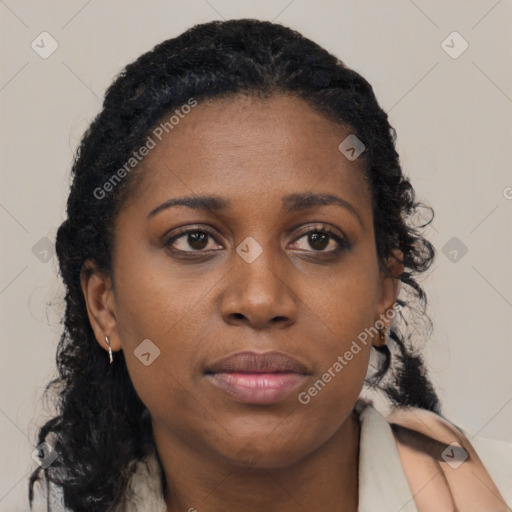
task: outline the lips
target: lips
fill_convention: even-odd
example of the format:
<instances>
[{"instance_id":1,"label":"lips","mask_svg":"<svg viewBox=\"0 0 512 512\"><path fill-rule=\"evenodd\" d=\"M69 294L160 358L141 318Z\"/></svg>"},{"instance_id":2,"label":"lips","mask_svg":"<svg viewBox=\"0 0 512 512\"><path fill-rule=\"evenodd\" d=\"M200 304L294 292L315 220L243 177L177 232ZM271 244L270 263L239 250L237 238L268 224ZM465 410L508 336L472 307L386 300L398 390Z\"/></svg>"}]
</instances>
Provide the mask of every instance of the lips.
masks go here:
<instances>
[{"instance_id":1,"label":"lips","mask_svg":"<svg viewBox=\"0 0 512 512\"><path fill-rule=\"evenodd\" d=\"M205 375L214 386L239 402L251 404L268 404L280 401L297 389L304 381L309 373L307 367L297 360L285 354L278 352L257 353L246 351L219 360L206 368Z\"/></svg>"},{"instance_id":2,"label":"lips","mask_svg":"<svg viewBox=\"0 0 512 512\"><path fill-rule=\"evenodd\" d=\"M280 352L273 352L259 353L248 351L243 351L222 359L214 363L206 369L206 373L288 373L307 374L308 370L304 364L289 356Z\"/></svg>"}]
</instances>

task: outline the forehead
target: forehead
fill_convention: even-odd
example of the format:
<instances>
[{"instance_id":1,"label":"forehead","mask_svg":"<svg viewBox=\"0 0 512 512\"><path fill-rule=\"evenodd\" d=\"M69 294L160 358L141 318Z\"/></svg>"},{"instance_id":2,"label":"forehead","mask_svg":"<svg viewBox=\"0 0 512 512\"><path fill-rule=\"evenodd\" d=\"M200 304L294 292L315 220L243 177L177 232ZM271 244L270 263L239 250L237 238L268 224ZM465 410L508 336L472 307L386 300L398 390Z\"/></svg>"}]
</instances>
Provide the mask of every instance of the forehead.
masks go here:
<instances>
[{"instance_id":1,"label":"forehead","mask_svg":"<svg viewBox=\"0 0 512 512\"><path fill-rule=\"evenodd\" d=\"M369 203L370 197L362 163L348 160L337 148L351 132L349 128L332 122L312 108L302 99L289 95L275 95L270 97L238 96L201 102L186 114L174 115L172 123L168 123L173 113L164 116L150 134L155 144L136 170L137 178L136 194L132 194L134 201L164 201L179 194L216 194L242 199L266 194L275 198L277 191L285 193L312 191L317 192L336 191L356 203ZM167 122L167 130L160 129Z\"/></svg>"}]
</instances>

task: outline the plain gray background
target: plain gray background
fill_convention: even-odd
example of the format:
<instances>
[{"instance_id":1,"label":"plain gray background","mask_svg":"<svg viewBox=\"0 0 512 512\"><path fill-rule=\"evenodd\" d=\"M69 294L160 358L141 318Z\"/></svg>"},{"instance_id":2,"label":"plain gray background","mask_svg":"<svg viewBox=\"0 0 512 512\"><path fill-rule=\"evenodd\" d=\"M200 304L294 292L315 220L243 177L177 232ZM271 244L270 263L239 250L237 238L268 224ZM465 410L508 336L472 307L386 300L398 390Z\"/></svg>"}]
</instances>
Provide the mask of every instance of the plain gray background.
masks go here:
<instances>
[{"instance_id":1,"label":"plain gray background","mask_svg":"<svg viewBox=\"0 0 512 512\"><path fill-rule=\"evenodd\" d=\"M512 385L510 367L512 359L512 267L511 82L511 0L436 1L418 0L374 1L225 1L221 0L165 1L30 1L0 0L2 44L0 85L1 149L0 228L2 235L0 286L2 335L0 423L1 432L0 511L28 510L27 478L36 465L30 455L35 446L37 427L49 416L40 400L43 388L54 373L55 349L59 338L63 288L56 276L57 262L51 251L57 227L63 221L72 157L82 133L98 111L105 89L122 67L159 42L175 36L196 23L225 18L251 17L276 21L296 29L328 49L369 80L398 135L397 145L405 173L411 178L419 199L434 207L436 218L426 233L439 252L429 276L421 282L429 295L434 331L425 351L431 375L449 418L476 435L512 440ZM51 49L52 40L41 32L48 32L59 47L44 60L40 53ZM30 46L35 40L39 53Z\"/></svg>"}]
</instances>

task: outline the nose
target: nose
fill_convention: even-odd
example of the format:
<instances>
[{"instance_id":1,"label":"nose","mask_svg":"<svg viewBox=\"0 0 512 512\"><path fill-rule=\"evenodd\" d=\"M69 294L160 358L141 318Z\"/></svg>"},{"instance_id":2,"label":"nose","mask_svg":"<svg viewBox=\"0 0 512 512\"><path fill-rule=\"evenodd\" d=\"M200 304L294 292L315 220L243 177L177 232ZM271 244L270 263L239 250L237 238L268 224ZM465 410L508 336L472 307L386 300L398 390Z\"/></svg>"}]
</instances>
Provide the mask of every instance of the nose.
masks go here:
<instances>
[{"instance_id":1,"label":"nose","mask_svg":"<svg viewBox=\"0 0 512 512\"><path fill-rule=\"evenodd\" d=\"M284 328L296 322L297 314L297 300L290 287L289 276L282 267L277 267L271 263L271 259L265 254L270 251L264 251L253 263L248 263L236 255L232 270L227 277L227 286L221 302L221 315L225 322L231 325L247 325L258 330L269 328Z\"/></svg>"}]
</instances>

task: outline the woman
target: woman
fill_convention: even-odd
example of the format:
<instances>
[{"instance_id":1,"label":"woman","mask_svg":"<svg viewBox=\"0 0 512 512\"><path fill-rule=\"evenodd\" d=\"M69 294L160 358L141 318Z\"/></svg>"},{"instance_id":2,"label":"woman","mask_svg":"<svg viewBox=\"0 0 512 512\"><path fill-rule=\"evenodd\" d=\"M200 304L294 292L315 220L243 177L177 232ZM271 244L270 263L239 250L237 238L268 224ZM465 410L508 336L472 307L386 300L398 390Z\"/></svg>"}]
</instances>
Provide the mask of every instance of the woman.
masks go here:
<instances>
[{"instance_id":1,"label":"woman","mask_svg":"<svg viewBox=\"0 0 512 512\"><path fill-rule=\"evenodd\" d=\"M48 385L59 392L58 414L39 431L41 467L30 478L30 500L40 469L44 468L47 500L72 511L155 511L286 510L345 511L508 510L511 445L468 437L440 415L440 405L407 328L414 312L423 315L427 299L416 277L430 267L435 250L411 221L420 206L409 181L401 172L392 129L368 82L313 42L281 25L253 20L204 23L160 44L128 66L107 91L103 108L83 138L74 165L66 219L58 230L56 247L67 292L63 335L58 350L59 377ZM388 421L359 396L365 384L384 393L397 408Z\"/></svg>"}]
</instances>

